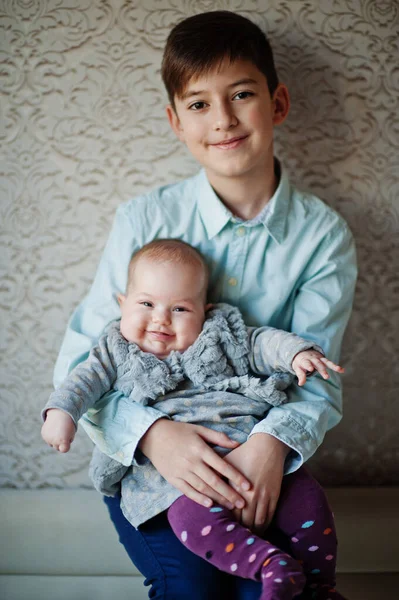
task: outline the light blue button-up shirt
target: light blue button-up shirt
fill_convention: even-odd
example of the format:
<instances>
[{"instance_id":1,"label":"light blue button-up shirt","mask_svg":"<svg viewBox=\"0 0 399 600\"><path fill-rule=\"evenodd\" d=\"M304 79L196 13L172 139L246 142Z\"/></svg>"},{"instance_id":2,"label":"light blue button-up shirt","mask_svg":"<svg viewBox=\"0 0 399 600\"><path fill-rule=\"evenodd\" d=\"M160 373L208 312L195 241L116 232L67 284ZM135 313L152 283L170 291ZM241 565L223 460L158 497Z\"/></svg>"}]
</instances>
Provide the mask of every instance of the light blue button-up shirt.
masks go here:
<instances>
[{"instance_id":1,"label":"light blue button-up shirt","mask_svg":"<svg viewBox=\"0 0 399 600\"><path fill-rule=\"evenodd\" d=\"M209 301L230 303L239 307L248 326L266 325L293 332L318 344L333 361L338 361L343 334L350 315L357 272L354 242L346 222L333 210L316 197L294 190L283 170L277 189L264 211L251 221L242 221L234 217L217 196L203 171L197 175L179 183L163 187L121 205L117 210L113 226L90 292L71 317L55 368L54 383L56 387L74 366L85 359L108 323L120 315L116 295L126 289L128 264L133 253L155 238L179 238L198 248L206 258L210 267ZM316 451L328 429L336 425L341 419L342 397L339 376L333 373L327 382L317 375L309 379L304 387L290 386L288 403L271 409L265 418L253 428L252 434L263 432L273 435L293 449L286 460L285 473L294 471ZM79 421L87 433L103 452L126 465L131 465L138 442L153 423L166 415L152 408L132 403L129 414L118 412L119 392L110 392Z\"/></svg>"}]
</instances>

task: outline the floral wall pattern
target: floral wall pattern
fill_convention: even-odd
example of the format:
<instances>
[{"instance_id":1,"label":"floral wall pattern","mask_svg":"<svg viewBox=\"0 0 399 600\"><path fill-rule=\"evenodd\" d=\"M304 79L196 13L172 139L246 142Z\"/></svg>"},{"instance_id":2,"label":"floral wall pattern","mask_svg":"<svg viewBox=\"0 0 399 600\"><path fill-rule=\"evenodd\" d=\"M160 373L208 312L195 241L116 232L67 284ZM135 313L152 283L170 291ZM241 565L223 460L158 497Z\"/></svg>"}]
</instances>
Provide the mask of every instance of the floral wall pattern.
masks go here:
<instances>
[{"instance_id":1,"label":"floral wall pattern","mask_svg":"<svg viewBox=\"0 0 399 600\"><path fill-rule=\"evenodd\" d=\"M277 131L276 152L288 169L293 181L321 196L347 219L357 240L360 272L354 311L344 344L345 417L311 461L311 469L325 485L399 484L399 439L397 425L399 417L398 321L399 171L399 62L398 57L399 5L396 0L130 0L3 0L0 4L1 99L0 262L1 367L0 386L0 485L21 488L90 486L86 473L91 445L82 432L68 455L55 455L40 439L40 410L51 390L52 369L69 314L88 289L117 204L158 185L185 177L197 171L197 166L170 131L164 113L166 101L159 73L163 46L170 27L190 14L218 9L237 11L258 23L270 35L281 80L289 85L293 106L287 123Z\"/></svg>"}]
</instances>

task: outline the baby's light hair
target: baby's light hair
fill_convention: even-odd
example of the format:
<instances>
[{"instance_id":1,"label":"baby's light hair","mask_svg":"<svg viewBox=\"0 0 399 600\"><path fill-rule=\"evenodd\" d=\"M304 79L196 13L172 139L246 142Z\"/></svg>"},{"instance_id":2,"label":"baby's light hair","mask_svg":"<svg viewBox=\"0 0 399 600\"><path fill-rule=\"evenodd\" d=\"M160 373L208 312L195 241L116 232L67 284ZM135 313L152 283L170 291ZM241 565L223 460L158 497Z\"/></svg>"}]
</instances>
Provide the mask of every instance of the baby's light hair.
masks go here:
<instances>
[{"instance_id":1,"label":"baby's light hair","mask_svg":"<svg viewBox=\"0 0 399 600\"><path fill-rule=\"evenodd\" d=\"M157 239L145 245L133 255L130 261L128 269L127 293L131 290L135 268L140 259L146 258L157 263L172 263L179 265L195 267L202 271L204 278L204 294L205 298L208 285L209 275L209 269L201 253L191 245L181 240L168 238L169 239Z\"/></svg>"}]
</instances>

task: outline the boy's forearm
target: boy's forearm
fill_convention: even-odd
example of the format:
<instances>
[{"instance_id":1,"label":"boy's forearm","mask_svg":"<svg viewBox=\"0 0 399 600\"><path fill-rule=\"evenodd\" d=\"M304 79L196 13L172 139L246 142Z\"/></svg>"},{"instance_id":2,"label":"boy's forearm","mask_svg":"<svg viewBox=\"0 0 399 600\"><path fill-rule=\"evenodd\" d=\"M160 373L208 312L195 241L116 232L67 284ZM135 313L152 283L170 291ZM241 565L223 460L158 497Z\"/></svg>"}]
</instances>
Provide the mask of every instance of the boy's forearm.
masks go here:
<instances>
[{"instance_id":1,"label":"boy's forearm","mask_svg":"<svg viewBox=\"0 0 399 600\"><path fill-rule=\"evenodd\" d=\"M157 420L166 418L165 414L149 406L144 406L136 402L131 401L116 390L111 390L97 402L95 406L84 414L79 423L99 450L108 456L127 466L137 464L135 459L136 451L142 438Z\"/></svg>"},{"instance_id":2,"label":"boy's forearm","mask_svg":"<svg viewBox=\"0 0 399 600\"><path fill-rule=\"evenodd\" d=\"M268 433L290 447L292 451L285 464L285 473L294 472L313 455L321 444L327 431L339 423L342 417L342 396L339 377L333 373L328 381L323 380L317 376L310 379L305 386L301 388L296 385L292 385L287 392L289 400L287 403L271 409L263 420L254 427L250 435L257 433Z\"/></svg>"}]
</instances>

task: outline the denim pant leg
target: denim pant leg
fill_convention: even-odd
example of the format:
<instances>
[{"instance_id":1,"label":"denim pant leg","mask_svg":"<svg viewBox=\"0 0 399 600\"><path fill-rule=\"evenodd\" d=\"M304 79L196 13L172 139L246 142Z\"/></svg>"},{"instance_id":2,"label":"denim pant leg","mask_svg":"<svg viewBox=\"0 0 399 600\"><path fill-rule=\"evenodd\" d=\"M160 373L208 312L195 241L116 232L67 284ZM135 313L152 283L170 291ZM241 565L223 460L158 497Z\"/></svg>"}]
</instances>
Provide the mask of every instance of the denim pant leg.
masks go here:
<instances>
[{"instance_id":1,"label":"denim pant leg","mask_svg":"<svg viewBox=\"0 0 399 600\"><path fill-rule=\"evenodd\" d=\"M167 600L216 600L222 597L221 590L222 582L220 573L205 561L191 553L175 536L169 525L164 512L136 529L125 519L120 507L120 498L103 497L120 540L133 563L145 578L145 585L150 585L149 598Z\"/></svg>"},{"instance_id":2,"label":"denim pant leg","mask_svg":"<svg viewBox=\"0 0 399 600\"><path fill-rule=\"evenodd\" d=\"M258 600L261 590L260 584L254 582L223 574L204 560L191 553L176 537L169 524L164 512L136 529L125 519L120 507L120 498L103 497L120 540L133 563L145 578L145 585L150 585L149 598L160 600L220 600L224 599L247 600Z\"/></svg>"}]
</instances>

